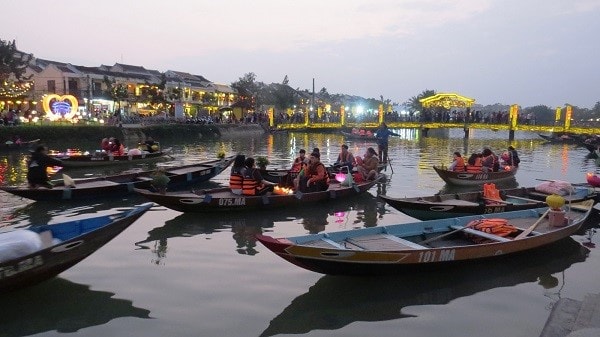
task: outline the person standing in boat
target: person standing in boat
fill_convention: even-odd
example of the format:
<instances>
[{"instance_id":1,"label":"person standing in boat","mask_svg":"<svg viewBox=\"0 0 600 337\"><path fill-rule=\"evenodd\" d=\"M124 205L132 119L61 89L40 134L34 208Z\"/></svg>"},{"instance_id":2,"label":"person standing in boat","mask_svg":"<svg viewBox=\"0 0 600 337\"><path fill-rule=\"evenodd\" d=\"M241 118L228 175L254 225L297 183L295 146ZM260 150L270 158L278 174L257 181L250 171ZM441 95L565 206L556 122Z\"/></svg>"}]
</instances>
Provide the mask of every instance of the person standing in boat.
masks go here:
<instances>
[{"instance_id":1,"label":"person standing in boat","mask_svg":"<svg viewBox=\"0 0 600 337\"><path fill-rule=\"evenodd\" d=\"M53 186L47 173L47 168L54 166L63 166L62 161L48 156L47 151L48 151L47 147L43 145L39 145L32 154L27 164L28 169L27 176L29 187L34 188L43 187L48 188L52 188Z\"/></svg>"},{"instance_id":2,"label":"person standing in boat","mask_svg":"<svg viewBox=\"0 0 600 337\"><path fill-rule=\"evenodd\" d=\"M324 191L328 189L329 185L329 174L323 163L320 162L320 153L316 152L312 152L309 158L309 164L305 170L305 174L300 178L299 183L299 190L302 192L313 192Z\"/></svg>"},{"instance_id":3,"label":"person standing in boat","mask_svg":"<svg viewBox=\"0 0 600 337\"><path fill-rule=\"evenodd\" d=\"M466 166L464 160L459 151L453 153L453 161L448 168L449 171L463 172L466 171Z\"/></svg>"},{"instance_id":4,"label":"person standing in boat","mask_svg":"<svg viewBox=\"0 0 600 337\"><path fill-rule=\"evenodd\" d=\"M389 130L385 122L382 122L380 126L375 135L378 146L378 160L383 163L387 163L388 159L388 140L389 136L399 136L399 135Z\"/></svg>"},{"instance_id":5,"label":"person standing in boat","mask_svg":"<svg viewBox=\"0 0 600 337\"><path fill-rule=\"evenodd\" d=\"M341 152L338 157L337 160L334 164L334 168L340 169L344 167L348 167L348 172L351 172L353 168L354 164L354 158L353 153L349 152L348 147L346 144L342 144L341 148Z\"/></svg>"}]
</instances>

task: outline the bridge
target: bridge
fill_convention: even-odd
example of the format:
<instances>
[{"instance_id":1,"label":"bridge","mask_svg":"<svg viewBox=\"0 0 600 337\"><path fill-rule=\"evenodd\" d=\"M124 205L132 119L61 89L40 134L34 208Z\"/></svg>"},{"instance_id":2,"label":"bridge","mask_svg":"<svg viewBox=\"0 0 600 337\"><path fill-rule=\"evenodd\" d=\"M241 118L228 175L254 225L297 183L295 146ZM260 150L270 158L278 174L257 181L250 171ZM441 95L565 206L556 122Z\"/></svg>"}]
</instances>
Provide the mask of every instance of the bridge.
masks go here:
<instances>
[{"instance_id":1,"label":"bridge","mask_svg":"<svg viewBox=\"0 0 600 337\"><path fill-rule=\"evenodd\" d=\"M572 107L568 105L565 109L564 123L560 123L562 108L557 108L555 122L551 125L538 125L531 123L519 124L519 106L515 104L511 105L507 121L503 123L491 123L478 120L472 115L470 109L475 100L467 97L452 93L440 93L420 100L424 109L433 108L445 108L456 107L465 109L464 117L459 120L441 122L428 118L418 121L408 120L386 120L386 116L383 111L383 105L379 106L378 121L350 122L346 120L344 105L339 109L339 122L314 122L309 119L309 115L305 113L304 123L282 123L275 125L273 117L274 113L272 108L269 112L269 124L271 130L324 131L356 128L361 129L376 130L384 121L389 128L419 129L426 138L429 130L442 128L447 129L456 128L464 130L465 138L469 138L469 129L490 129L496 131L507 130L509 140L514 139L514 131L527 131L541 133L556 133L589 134L600 135L600 127L580 126L571 126Z\"/></svg>"}]
</instances>

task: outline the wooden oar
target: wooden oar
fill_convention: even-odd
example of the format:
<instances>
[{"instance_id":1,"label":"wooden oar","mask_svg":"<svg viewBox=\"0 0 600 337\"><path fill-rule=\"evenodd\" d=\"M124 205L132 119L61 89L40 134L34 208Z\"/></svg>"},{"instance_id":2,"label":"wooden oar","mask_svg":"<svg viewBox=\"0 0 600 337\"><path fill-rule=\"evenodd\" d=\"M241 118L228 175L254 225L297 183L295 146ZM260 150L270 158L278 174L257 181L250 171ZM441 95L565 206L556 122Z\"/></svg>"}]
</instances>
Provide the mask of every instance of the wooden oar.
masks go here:
<instances>
[{"instance_id":1,"label":"wooden oar","mask_svg":"<svg viewBox=\"0 0 600 337\"><path fill-rule=\"evenodd\" d=\"M542 221L549 213L550 209L549 207L542 216L533 224L532 225L517 236L516 235L515 240L524 238L525 237L531 233Z\"/></svg>"},{"instance_id":2,"label":"wooden oar","mask_svg":"<svg viewBox=\"0 0 600 337\"><path fill-rule=\"evenodd\" d=\"M467 224L467 225L460 228L456 229L444 234L431 238L424 240L418 243L420 245L428 244L429 243L436 240L446 237L464 230L471 227L478 222L472 222L472 224Z\"/></svg>"}]
</instances>

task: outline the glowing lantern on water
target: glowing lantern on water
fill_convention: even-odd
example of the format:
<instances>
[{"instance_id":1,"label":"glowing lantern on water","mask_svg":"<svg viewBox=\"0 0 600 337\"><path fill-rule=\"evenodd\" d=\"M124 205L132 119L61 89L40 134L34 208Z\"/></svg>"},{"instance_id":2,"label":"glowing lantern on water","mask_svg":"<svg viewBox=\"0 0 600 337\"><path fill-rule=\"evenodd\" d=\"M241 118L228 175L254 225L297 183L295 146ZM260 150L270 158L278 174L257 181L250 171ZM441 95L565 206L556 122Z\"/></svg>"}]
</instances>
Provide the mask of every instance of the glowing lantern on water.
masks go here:
<instances>
[{"instance_id":1,"label":"glowing lantern on water","mask_svg":"<svg viewBox=\"0 0 600 337\"><path fill-rule=\"evenodd\" d=\"M275 186L272 192L278 195L287 195L292 194L294 193L293 189L280 186Z\"/></svg>"},{"instance_id":2,"label":"glowing lantern on water","mask_svg":"<svg viewBox=\"0 0 600 337\"><path fill-rule=\"evenodd\" d=\"M346 174L345 174L341 172L340 172L336 174L335 177L336 180L341 183L346 179Z\"/></svg>"},{"instance_id":3,"label":"glowing lantern on water","mask_svg":"<svg viewBox=\"0 0 600 337\"><path fill-rule=\"evenodd\" d=\"M552 194L546 197L546 202L550 208L554 210L559 210L565 203L565 199L561 196L556 194Z\"/></svg>"}]
</instances>

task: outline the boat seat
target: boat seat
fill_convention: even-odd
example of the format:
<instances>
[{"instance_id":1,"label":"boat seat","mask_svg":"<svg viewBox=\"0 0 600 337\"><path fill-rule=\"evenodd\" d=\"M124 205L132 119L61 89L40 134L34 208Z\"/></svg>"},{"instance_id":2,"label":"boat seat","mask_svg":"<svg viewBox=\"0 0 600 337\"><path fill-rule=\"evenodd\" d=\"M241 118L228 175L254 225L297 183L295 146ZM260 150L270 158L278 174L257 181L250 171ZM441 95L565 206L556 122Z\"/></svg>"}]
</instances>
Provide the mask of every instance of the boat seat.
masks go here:
<instances>
[{"instance_id":1,"label":"boat seat","mask_svg":"<svg viewBox=\"0 0 600 337\"><path fill-rule=\"evenodd\" d=\"M341 249L345 249L347 248L337 243L330 239L326 238L320 238L320 239L304 243L302 245L306 246L322 248L332 248Z\"/></svg>"},{"instance_id":2,"label":"boat seat","mask_svg":"<svg viewBox=\"0 0 600 337\"><path fill-rule=\"evenodd\" d=\"M352 245L365 250L380 251L385 250L394 251L399 250L422 249L427 249L425 247L413 242L388 234L376 234L372 235L364 236L353 238L347 238L345 241Z\"/></svg>"},{"instance_id":3,"label":"boat seat","mask_svg":"<svg viewBox=\"0 0 600 337\"><path fill-rule=\"evenodd\" d=\"M470 228L464 228L464 230L462 226L450 226L452 230L457 230L462 229L463 232L477 236L488 239L493 241L502 242L508 242L513 240L504 237L489 233L484 232Z\"/></svg>"}]
</instances>

